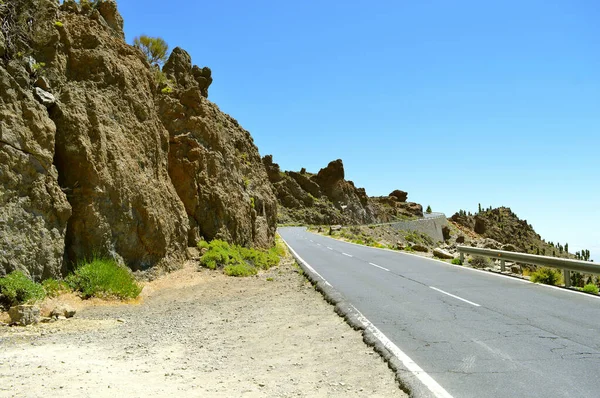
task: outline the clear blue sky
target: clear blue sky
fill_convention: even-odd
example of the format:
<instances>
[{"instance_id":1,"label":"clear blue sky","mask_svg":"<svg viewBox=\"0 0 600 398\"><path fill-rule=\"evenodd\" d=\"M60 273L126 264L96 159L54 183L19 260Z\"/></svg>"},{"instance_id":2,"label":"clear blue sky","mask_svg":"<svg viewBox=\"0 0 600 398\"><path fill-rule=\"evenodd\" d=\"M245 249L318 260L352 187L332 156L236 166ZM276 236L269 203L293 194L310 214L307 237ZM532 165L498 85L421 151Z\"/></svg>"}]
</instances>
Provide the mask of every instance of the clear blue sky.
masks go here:
<instances>
[{"instance_id":1,"label":"clear blue sky","mask_svg":"<svg viewBox=\"0 0 600 398\"><path fill-rule=\"evenodd\" d=\"M409 199L450 215L460 209L475 211L478 205L509 206L548 240L569 244L571 251L587 247L600 262L600 23L600 3L594 0L534 1L327 1L196 1L120 0L128 42L141 33L164 38L172 47L179 46L191 53L194 63L212 68L214 80L208 97L250 131L262 155L271 154L283 169L317 171L331 160L343 158L347 178L366 188L368 195L384 195L397 188L409 191Z\"/></svg>"}]
</instances>

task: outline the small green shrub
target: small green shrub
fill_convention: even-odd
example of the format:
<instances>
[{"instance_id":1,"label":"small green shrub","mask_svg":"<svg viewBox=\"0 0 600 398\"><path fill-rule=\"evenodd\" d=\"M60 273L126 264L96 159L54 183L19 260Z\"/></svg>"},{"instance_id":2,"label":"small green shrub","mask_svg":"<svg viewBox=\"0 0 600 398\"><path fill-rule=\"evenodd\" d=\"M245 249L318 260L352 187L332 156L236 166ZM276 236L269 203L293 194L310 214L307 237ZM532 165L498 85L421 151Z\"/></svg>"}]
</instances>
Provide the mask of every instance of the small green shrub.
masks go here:
<instances>
[{"instance_id":1,"label":"small green shrub","mask_svg":"<svg viewBox=\"0 0 600 398\"><path fill-rule=\"evenodd\" d=\"M593 284L586 284L582 289L583 292L598 294L599 293L599 289L597 285Z\"/></svg>"},{"instance_id":2,"label":"small green shrub","mask_svg":"<svg viewBox=\"0 0 600 398\"><path fill-rule=\"evenodd\" d=\"M37 72L45 67L47 65L43 62L39 62L32 65L32 68L34 72Z\"/></svg>"},{"instance_id":3,"label":"small green shrub","mask_svg":"<svg viewBox=\"0 0 600 398\"><path fill-rule=\"evenodd\" d=\"M203 239L201 239L197 244L198 249L208 249L209 247L209 243Z\"/></svg>"},{"instance_id":4,"label":"small green shrub","mask_svg":"<svg viewBox=\"0 0 600 398\"><path fill-rule=\"evenodd\" d=\"M235 245L231 245L224 241L218 240L213 240L208 244L204 243L203 246L208 248L208 251L201 257L200 261L201 265L213 270L218 267L223 266L224 273L231 276L247 276L256 274L259 269L268 269L278 264L281 257L285 255L285 249L282 242L277 242L276 246L268 250L263 250L243 247Z\"/></svg>"},{"instance_id":5,"label":"small green shrub","mask_svg":"<svg viewBox=\"0 0 600 398\"><path fill-rule=\"evenodd\" d=\"M251 276L257 274L257 268L250 265L250 264L243 262L237 264L233 264L225 266L223 270L226 275L231 276L240 277L244 277Z\"/></svg>"},{"instance_id":6,"label":"small green shrub","mask_svg":"<svg viewBox=\"0 0 600 398\"><path fill-rule=\"evenodd\" d=\"M49 297L56 297L62 293L68 292L71 290L68 284L64 281L59 281L51 278L43 281L42 284L46 294Z\"/></svg>"},{"instance_id":7,"label":"small green shrub","mask_svg":"<svg viewBox=\"0 0 600 398\"><path fill-rule=\"evenodd\" d=\"M173 92L173 88L171 86L167 86L161 89L161 93L165 94L169 94Z\"/></svg>"},{"instance_id":8,"label":"small green shrub","mask_svg":"<svg viewBox=\"0 0 600 398\"><path fill-rule=\"evenodd\" d=\"M487 257L479 256L474 256L473 258L469 260L469 263L472 267L477 268L484 268L489 266L490 265L490 261Z\"/></svg>"},{"instance_id":9,"label":"small green shrub","mask_svg":"<svg viewBox=\"0 0 600 398\"><path fill-rule=\"evenodd\" d=\"M560 271L556 269L548 267L542 267L532 273L530 277L531 282L540 283L551 285L558 285L562 284L562 276Z\"/></svg>"},{"instance_id":10,"label":"small green shrub","mask_svg":"<svg viewBox=\"0 0 600 398\"><path fill-rule=\"evenodd\" d=\"M44 299L45 295L44 288L39 284L32 281L23 273L19 271L13 271L5 277L0 278L0 304L7 308L17 305L31 303Z\"/></svg>"},{"instance_id":11,"label":"small green shrub","mask_svg":"<svg viewBox=\"0 0 600 398\"><path fill-rule=\"evenodd\" d=\"M57 20L54 24L54 26L58 28L61 28L65 25L62 22L58 21Z\"/></svg>"},{"instance_id":12,"label":"small green shrub","mask_svg":"<svg viewBox=\"0 0 600 398\"><path fill-rule=\"evenodd\" d=\"M451 263L455 265L463 265L462 261L458 258L453 258L455 259L452 259Z\"/></svg>"},{"instance_id":13,"label":"small green shrub","mask_svg":"<svg viewBox=\"0 0 600 398\"><path fill-rule=\"evenodd\" d=\"M250 202L252 209L255 209L255 199L256 198L252 197L250 198Z\"/></svg>"},{"instance_id":14,"label":"small green shrub","mask_svg":"<svg viewBox=\"0 0 600 398\"><path fill-rule=\"evenodd\" d=\"M270 277L266 278L266 281L272 281L270 282L274 281L274 278L273 277Z\"/></svg>"},{"instance_id":15,"label":"small green shrub","mask_svg":"<svg viewBox=\"0 0 600 398\"><path fill-rule=\"evenodd\" d=\"M73 290L81 292L83 298L97 297L104 298L115 297L121 299L127 299L137 297L141 291L141 287L136 282L129 270L118 265L115 261L107 259L95 259L89 263L81 265L75 270L75 272L67 277L66 281Z\"/></svg>"},{"instance_id":16,"label":"small green shrub","mask_svg":"<svg viewBox=\"0 0 600 398\"><path fill-rule=\"evenodd\" d=\"M409 252L414 252L414 250L411 246L407 245L406 247L405 245L404 251Z\"/></svg>"}]
</instances>

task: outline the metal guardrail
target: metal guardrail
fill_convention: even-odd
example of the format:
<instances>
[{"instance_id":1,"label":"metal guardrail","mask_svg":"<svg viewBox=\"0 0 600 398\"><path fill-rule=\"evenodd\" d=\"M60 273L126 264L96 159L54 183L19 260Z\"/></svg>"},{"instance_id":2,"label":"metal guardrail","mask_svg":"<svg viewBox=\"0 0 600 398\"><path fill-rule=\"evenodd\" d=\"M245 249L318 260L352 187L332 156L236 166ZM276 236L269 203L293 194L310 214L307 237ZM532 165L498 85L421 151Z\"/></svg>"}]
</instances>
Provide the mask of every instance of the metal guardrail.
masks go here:
<instances>
[{"instance_id":1,"label":"metal guardrail","mask_svg":"<svg viewBox=\"0 0 600 398\"><path fill-rule=\"evenodd\" d=\"M600 265L585 261L552 257L536 255L514 252L463 246L458 246L457 249L460 254L460 260L464 263L464 254L478 255L501 260L501 271L505 270L505 260L541 266L545 266L562 269L564 274L565 287L571 287L570 271L583 272L583 273L600 274Z\"/></svg>"}]
</instances>

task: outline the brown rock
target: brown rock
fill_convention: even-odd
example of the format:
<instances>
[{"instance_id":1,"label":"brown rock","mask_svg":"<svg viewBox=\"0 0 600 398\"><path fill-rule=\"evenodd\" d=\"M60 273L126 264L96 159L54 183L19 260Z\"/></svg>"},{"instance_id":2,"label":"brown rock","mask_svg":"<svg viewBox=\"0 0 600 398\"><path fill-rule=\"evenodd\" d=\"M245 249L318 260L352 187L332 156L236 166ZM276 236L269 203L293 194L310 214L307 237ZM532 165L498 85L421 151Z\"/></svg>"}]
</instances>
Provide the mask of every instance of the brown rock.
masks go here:
<instances>
[{"instance_id":1,"label":"brown rock","mask_svg":"<svg viewBox=\"0 0 600 398\"><path fill-rule=\"evenodd\" d=\"M465 243L465 237L463 235L459 235L456 239L456 243L461 244Z\"/></svg>"},{"instance_id":2,"label":"brown rock","mask_svg":"<svg viewBox=\"0 0 600 398\"><path fill-rule=\"evenodd\" d=\"M433 255L439 258L446 259L453 259L454 257L453 255L446 251L440 248L435 248L433 251Z\"/></svg>"},{"instance_id":3,"label":"brown rock","mask_svg":"<svg viewBox=\"0 0 600 398\"><path fill-rule=\"evenodd\" d=\"M41 319L40 314L40 310L38 306L30 305L19 305L10 308L8 312L11 319L11 322L19 325L24 326L31 325L39 323Z\"/></svg>"},{"instance_id":4,"label":"brown rock","mask_svg":"<svg viewBox=\"0 0 600 398\"><path fill-rule=\"evenodd\" d=\"M395 190L389 194L389 196L395 198L397 201L402 202L406 202L408 195L408 193L404 191L400 190Z\"/></svg>"},{"instance_id":5,"label":"brown rock","mask_svg":"<svg viewBox=\"0 0 600 398\"><path fill-rule=\"evenodd\" d=\"M428 252L429 250L426 246L416 243L414 244L412 244L411 247L413 250L421 252Z\"/></svg>"},{"instance_id":6,"label":"brown rock","mask_svg":"<svg viewBox=\"0 0 600 398\"><path fill-rule=\"evenodd\" d=\"M76 310L68 305L66 304L61 304L56 307L50 312L50 316L54 318L64 317L65 318L71 318L76 314Z\"/></svg>"}]
</instances>

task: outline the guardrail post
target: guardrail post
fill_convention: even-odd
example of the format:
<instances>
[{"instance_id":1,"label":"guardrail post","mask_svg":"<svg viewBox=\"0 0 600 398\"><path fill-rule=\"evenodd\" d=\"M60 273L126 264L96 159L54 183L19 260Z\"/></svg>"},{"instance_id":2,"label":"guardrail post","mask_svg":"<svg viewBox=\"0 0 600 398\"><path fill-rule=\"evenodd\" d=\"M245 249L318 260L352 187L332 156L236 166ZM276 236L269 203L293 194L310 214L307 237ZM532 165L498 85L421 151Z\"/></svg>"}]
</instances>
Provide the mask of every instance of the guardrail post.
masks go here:
<instances>
[{"instance_id":1,"label":"guardrail post","mask_svg":"<svg viewBox=\"0 0 600 398\"><path fill-rule=\"evenodd\" d=\"M501 259L501 271L504 272L505 270L505 260L503 259Z\"/></svg>"},{"instance_id":2,"label":"guardrail post","mask_svg":"<svg viewBox=\"0 0 600 398\"><path fill-rule=\"evenodd\" d=\"M570 270L565 269L563 270L564 276L564 281L565 287L571 287L571 281L570 274Z\"/></svg>"},{"instance_id":3,"label":"guardrail post","mask_svg":"<svg viewBox=\"0 0 600 398\"><path fill-rule=\"evenodd\" d=\"M464 264L464 253L461 252L460 254L460 258L461 264Z\"/></svg>"}]
</instances>

